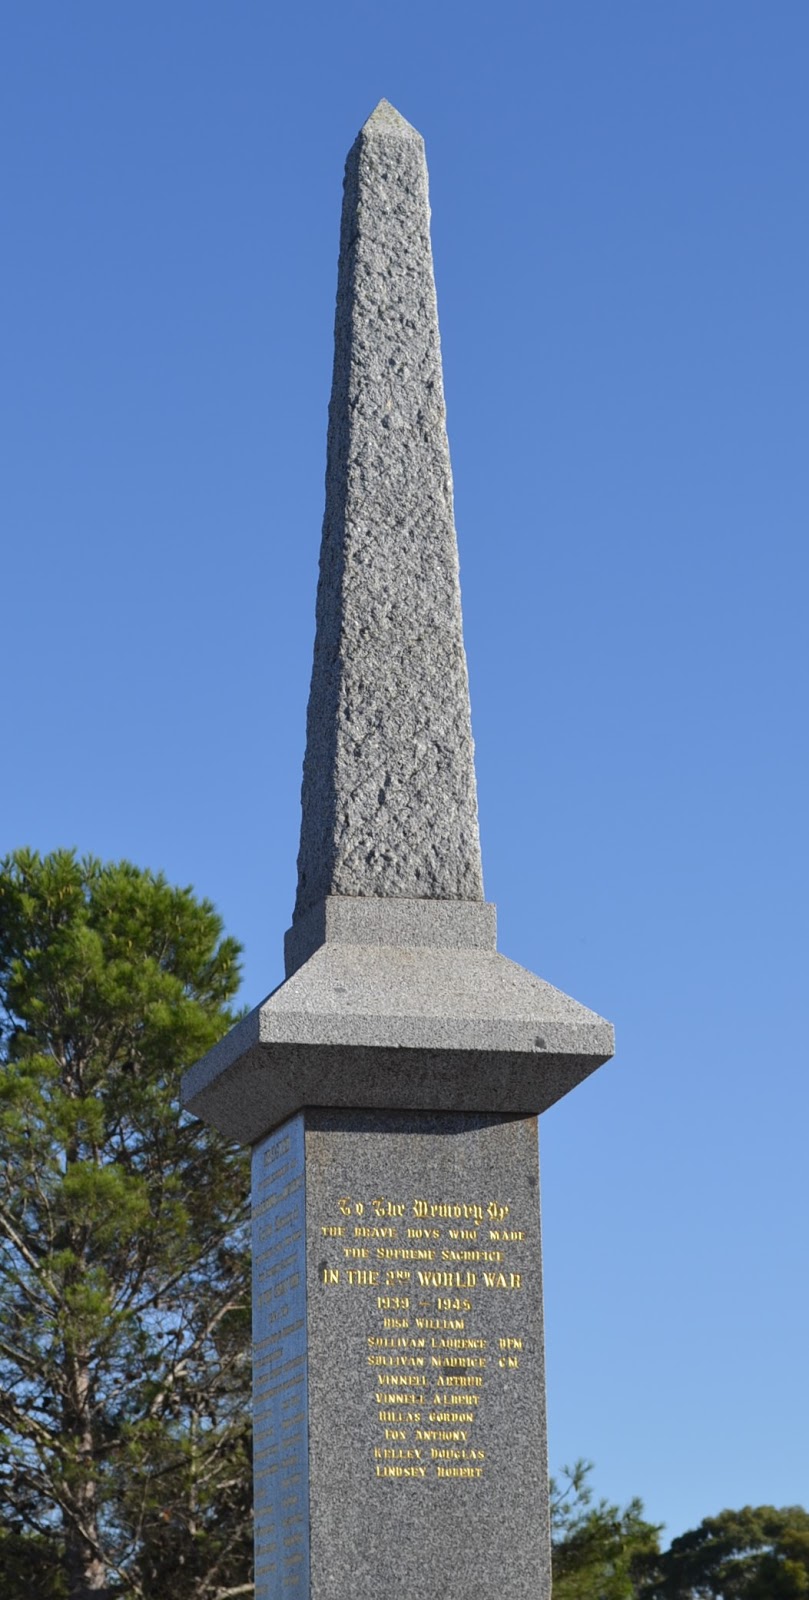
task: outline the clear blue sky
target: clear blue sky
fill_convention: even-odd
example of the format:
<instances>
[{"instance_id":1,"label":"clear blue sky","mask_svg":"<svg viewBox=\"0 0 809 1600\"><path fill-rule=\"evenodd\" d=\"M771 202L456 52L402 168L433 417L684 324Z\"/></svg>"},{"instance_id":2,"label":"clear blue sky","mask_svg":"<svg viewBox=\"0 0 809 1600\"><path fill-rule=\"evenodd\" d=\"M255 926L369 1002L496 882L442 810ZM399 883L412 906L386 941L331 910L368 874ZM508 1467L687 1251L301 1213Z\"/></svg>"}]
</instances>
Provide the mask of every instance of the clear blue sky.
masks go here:
<instances>
[{"instance_id":1,"label":"clear blue sky","mask_svg":"<svg viewBox=\"0 0 809 1600\"><path fill-rule=\"evenodd\" d=\"M619 1500L638 1492L672 1534L729 1504L809 1502L807 1215L807 876L806 631L809 381L809 9L803 0L597 0L483 5L355 0L297 6L202 0L7 0L0 16L2 150L2 612L5 671L0 847L65 845L158 868L212 898L246 949L244 1000L253 1004L277 982L292 903L320 524L342 166L357 127L385 95L426 137L488 896L498 903L502 950L616 1022L617 1060L542 1119L551 1461L592 1456L598 1490Z\"/></svg>"}]
</instances>

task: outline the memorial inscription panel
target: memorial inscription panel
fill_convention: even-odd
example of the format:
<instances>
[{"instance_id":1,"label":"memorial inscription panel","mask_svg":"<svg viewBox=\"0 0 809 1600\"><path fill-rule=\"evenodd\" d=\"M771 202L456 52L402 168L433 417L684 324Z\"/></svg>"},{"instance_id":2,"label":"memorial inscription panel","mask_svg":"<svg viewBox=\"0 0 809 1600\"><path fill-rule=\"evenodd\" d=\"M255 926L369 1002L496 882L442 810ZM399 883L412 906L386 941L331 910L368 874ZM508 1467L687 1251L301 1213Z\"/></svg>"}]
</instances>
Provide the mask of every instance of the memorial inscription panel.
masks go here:
<instances>
[{"instance_id":1,"label":"memorial inscription panel","mask_svg":"<svg viewBox=\"0 0 809 1600\"><path fill-rule=\"evenodd\" d=\"M428 1567L431 1586L446 1600L488 1600L547 1593L546 1485L537 1130L535 1118L498 1119L476 1114L306 1111L310 1436L311 1563L312 1593L380 1600L422 1592Z\"/></svg>"},{"instance_id":2,"label":"memorial inscription panel","mask_svg":"<svg viewBox=\"0 0 809 1600\"><path fill-rule=\"evenodd\" d=\"M497 1387L501 1373L517 1373L528 1342L518 1301L499 1308L498 1325L508 1331L490 1335L490 1319L481 1318L481 1295L522 1295L526 1278L525 1229L508 1226L511 1204L498 1199L429 1200L420 1195L407 1197L339 1195L332 1211L339 1220L320 1223L326 1254L319 1268L322 1285L364 1297L368 1331L357 1354L358 1365L367 1367L379 1424L369 1443L369 1461L377 1478L484 1478L486 1451L474 1432L481 1405ZM503 1403L495 1392L492 1403Z\"/></svg>"}]
</instances>

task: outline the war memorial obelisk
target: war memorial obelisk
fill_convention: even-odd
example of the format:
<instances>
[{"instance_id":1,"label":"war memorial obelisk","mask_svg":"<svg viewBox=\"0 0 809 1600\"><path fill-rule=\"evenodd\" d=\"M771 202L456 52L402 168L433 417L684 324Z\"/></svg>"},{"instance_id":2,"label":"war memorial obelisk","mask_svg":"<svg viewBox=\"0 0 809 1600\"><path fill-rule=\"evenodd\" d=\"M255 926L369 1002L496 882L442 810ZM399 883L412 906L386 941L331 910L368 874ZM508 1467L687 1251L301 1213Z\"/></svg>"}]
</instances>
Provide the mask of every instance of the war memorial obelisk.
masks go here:
<instances>
[{"instance_id":1,"label":"war memorial obelisk","mask_svg":"<svg viewBox=\"0 0 809 1600\"><path fill-rule=\"evenodd\" d=\"M184 1105L253 1151L255 1567L256 1600L545 1600L550 1591L536 1116L613 1054L612 1029L604 1020L496 952L495 908L483 900L472 742L422 138L385 100L364 125L348 157L344 187L324 521L303 784L298 896L285 946L287 979L186 1076Z\"/></svg>"}]
</instances>

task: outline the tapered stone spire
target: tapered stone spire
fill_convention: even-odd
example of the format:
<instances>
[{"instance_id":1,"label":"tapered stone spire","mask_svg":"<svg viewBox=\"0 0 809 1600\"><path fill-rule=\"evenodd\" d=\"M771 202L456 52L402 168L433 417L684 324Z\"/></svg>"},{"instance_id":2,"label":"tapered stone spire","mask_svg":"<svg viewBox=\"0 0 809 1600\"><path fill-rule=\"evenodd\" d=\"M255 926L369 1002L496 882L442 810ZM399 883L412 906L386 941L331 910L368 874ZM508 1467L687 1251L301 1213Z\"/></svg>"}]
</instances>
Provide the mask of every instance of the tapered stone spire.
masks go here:
<instances>
[{"instance_id":1,"label":"tapered stone spire","mask_svg":"<svg viewBox=\"0 0 809 1600\"><path fill-rule=\"evenodd\" d=\"M336 311L334 371L329 417L325 515L322 538L315 649L308 714L296 919L328 896L481 901L483 895L467 674L462 632L457 553L430 236L427 174L422 137L383 99L359 133L346 164Z\"/></svg>"}]
</instances>

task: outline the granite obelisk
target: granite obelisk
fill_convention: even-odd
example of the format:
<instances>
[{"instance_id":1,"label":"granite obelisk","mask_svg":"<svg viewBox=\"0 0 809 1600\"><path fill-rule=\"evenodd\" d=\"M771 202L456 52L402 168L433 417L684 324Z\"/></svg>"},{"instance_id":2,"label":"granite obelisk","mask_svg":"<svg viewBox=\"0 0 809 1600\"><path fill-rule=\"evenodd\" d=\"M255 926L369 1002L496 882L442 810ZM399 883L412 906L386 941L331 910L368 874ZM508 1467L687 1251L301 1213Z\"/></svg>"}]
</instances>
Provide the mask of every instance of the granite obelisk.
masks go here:
<instances>
[{"instance_id":1,"label":"granite obelisk","mask_svg":"<svg viewBox=\"0 0 809 1600\"><path fill-rule=\"evenodd\" d=\"M345 179L315 650L308 716L297 901L285 944L286 980L185 1077L185 1106L253 1149L256 1600L304 1596L317 1600L416 1600L438 1592L448 1600L545 1600L550 1586L536 1116L613 1054L612 1029L604 1020L496 952L494 908L483 900L470 717L429 225L427 179L422 137L384 100L363 127L348 158Z\"/></svg>"},{"instance_id":2,"label":"granite obelisk","mask_svg":"<svg viewBox=\"0 0 809 1600\"><path fill-rule=\"evenodd\" d=\"M483 900L466 661L462 636L458 566L436 303L431 256L426 168L421 137L383 101L363 129L347 161L338 280L333 388L329 416L326 501L302 802L303 808L296 918L326 895Z\"/></svg>"}]
</instances>

